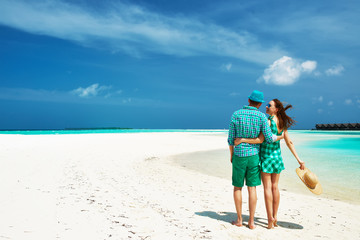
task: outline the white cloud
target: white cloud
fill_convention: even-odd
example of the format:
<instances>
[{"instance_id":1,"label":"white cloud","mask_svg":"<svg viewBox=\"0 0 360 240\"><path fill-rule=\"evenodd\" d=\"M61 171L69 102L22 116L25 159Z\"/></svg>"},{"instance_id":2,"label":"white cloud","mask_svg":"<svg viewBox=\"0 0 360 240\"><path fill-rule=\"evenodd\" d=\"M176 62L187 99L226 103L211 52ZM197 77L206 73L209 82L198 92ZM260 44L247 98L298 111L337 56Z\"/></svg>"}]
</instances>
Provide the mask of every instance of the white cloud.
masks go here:
<instances>
[{"instance_id":1,"label":"white cloud","mask_svg":"<svg viewBox=\"0 0 360 240\"><path fill-rule=\"evenodd\" d=\"M315 70L317 66L317 62L315 61L306 61L302 63L301 64L302 69L304 72L308 72L310 73Z\"/></svg>"},{"instance_id":2,"label":"white cloud","mask_svg":"<svg viewBox=\"0 0 360 240\"><path fill-rule=\"evenodd\" d=\"M123 98L122 103L125 104L131 103L132 99L130 98L126 98L128 99L124 99Z\"/></svg>"},{"instance_id":3,"label":"white cloud","mask_svg":"<svg viewBox=\"0 0 360 240\"><path fill-rule=\"evenodd\" d=\"M297 60L287 56L283 56L272 64L265 70L263 76L257 82L265 82L266 84L283 85L283 86L288 85L294 84L300 77L304 73L311 73L316 69L317 65L317 61L309 61L301 62Z\"/></svg>"},{"instance_id":4,"label":"white cloud","mask_svg":"<svg viewBox=\"0 0 360 240\"><path fill-rule=\"evenodd\" d=\"M333 101L329 101L328 104L328 106L333 106L334 102Z\"/></svg>"},{"instance_id":5,"label":"white cloud","mask_svg":"<svg viewBox=\"0 0 360 240\"><path fill-rule=\"evenodd\" d=\"M322 96L318 96L320 97L314 97L312 98L312 102L313 104L322 103L324 101L324 97Z\"/></svg>"},{"instance_id":6,"label":"white cloud","mask_svg":"<svg viewBox=\"0 0 360 240\"><path fill-rule=\"evenodd\" d=\"M351 105L353 103L351 99L346 99L345 102L346 105Z\"/></svg>"},{"instance_id":7,"label":"white cloud","mask_svg":"<svg viewBox=\"0 0 360 240\"><path fill-rule=\"evenodd\" d=\"M323 109L318 109L317 112L319 114L323 113Z\"/></svg>"},{"instance_id":8,"label":"white cloud","mask_svg":"<svg viewBox=\"0 0 360 240\"><path fill-rule=\"evenodd\" d=\"M136 96L130 96L124 97L108 90L111 89L107 86L103 86L104 91L98 92L97 97L79 97L80 91L76 95L71 91L59 91L53 90L35 89L13 88L0 88L0 99L8 100L23 101L51 102L67 103L90 104L115 105L128 105L130 104L136 106L165 106L169 107L170 106L168 102L162 102L158 100L151 99L145 98L139 98ZM99 90L102 87L98 87Z\"/></svg>"},{"instance_id":9,"label":"white cloud","mask_svg":"<svg viewBox=\"0 0 360 240\"><path fill-rule=\"evenodd\" d=\"M339 75L345 70L343 66L341 65L338 65L334 66L330 68L325 71L326 75L330 76Z\"/></svg>"},{"instance_id":10,"label":"white cloud","mask_svg":"<svg viewBox=\"0 0 360 240\"><path fill-rule=\"evenodd\" d=\"M232 69L232 64L230 63L225 66L228 71L230 71L231 67Z\"/></svg>"},{"instance_id":11,"label":"white cloud","mask_svg":"<svg viewBox=\"0 0 360 240\"><path fill-rule=\"evenodd\" d=\"M229 94L229 96L234 97L241 95L239 94L241 93L233 92Z\"/></svg>"},{"instance_id":12,"label":"white cloud","mask_svg":"<svg viewBox=\"0 0 360 240\"><path fill-rule=\"evenodd\" d=\"M244 30L235 31L221 26L198 20L196 17L173 15L163 15L135 5L118 1L108 5L108 9L102 9L90 10L90 8L83 8L78 5L62 2L58 0L37 1L33 2L22 0L15 1L3 0L0 4L0 24L34 34L44 35L72 41L84 46L105 49L115 53L121 51L136 57L152 52L171 55L184 56L213 55L231 57L261 64L267 64L287 53L276 46L263 47L255 36Z\"/></svg>"},{"instance_id":13,"label":"white cloud","mask_svg":"<svg viewBox=\"0 0 360 240\"><path fill-rule=\"evenodd\" d=\"M229 64L223 64L221 67L222 70L228 72L230 71L232 67L232 63L227 63Z\"/></svg>"},{"instance_id":14,"label":"white cloud","mask_svg":"<svg viewBox=\"0 0 360 240\"><path fill-rule=\"evenodd\" d=\"M80 87L71 91L71 93L79 96L80 97L85 97L83 98L89 97L96 96L101 92L105 90L107 90L111 88L111 86L100 86L100 88L98 83L95 84L92 84L92 85L86 88L84 88ZM108 97L111 95L105 95Z\"/></svg>"}]
</instances>

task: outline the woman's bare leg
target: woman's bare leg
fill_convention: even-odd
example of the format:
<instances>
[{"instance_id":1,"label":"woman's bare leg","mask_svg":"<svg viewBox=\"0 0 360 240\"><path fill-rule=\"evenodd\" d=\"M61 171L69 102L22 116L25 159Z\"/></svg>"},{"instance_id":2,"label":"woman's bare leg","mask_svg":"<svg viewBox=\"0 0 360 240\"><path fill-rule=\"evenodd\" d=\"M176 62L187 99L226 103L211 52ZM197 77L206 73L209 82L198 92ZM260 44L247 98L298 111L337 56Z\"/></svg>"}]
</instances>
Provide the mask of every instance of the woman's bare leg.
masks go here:
<instances>
[{"instance_id":1,"label":"woman's bare leg","mask_svg":"<svg viewBox=\"0 0 360 240\"><path fill-rule=\"evenodd\" d=\"M277 216L280 200L280 195L278 185L279 180L280 176L280 174L274 174L276 173L272 174L271 175L271 185L273 200L273 210L274 226L277 226Z\"/></svg>"},{"instance_id":2,"label":"woman's bare leg","mask_svg":"<svg viewBox=\"0 0 360 240\"><path fill-rule=\"evenodd\" d=\"M262 172L261 174L262 178L263 185L264 189L264 196L266 209L267 213L268 223L268 229L269 229L273 228L273 224L275 219L273 217L273 202L272 189L271 174Z\"/></svg>"}]
</instances>

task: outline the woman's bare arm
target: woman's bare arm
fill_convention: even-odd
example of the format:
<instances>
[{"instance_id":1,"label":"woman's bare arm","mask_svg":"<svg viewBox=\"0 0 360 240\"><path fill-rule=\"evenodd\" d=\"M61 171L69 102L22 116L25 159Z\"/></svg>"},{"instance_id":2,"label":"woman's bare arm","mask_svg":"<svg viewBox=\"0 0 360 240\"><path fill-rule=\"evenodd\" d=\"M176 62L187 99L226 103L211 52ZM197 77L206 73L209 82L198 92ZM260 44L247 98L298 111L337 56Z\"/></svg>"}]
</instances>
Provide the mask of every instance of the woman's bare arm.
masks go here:
<instances>
[{"instance_id":1,"label":"woman's bare arm","mask_svg":"<svg viewBox=\"0 0 360 240\"><path fill-rule=\"evenodd\" d=\"M236 138L234 142L235 145L239 145L241 143L259 144L261 144L264 140L264 136L262 132L261 132L257 138Z\"/></svg>"},{"instance_id":2,"label":"woman's bare arm","mask_svg":"<svg viewBox=\"0 0 360 240\"><path fill-rule=\"evenodd\" d=\"M297 154L297 151L296 153L295 147L289 136L289 134L287 130L284 130L284 138L287 145L290 150L300 165L300 169L304 170L305 166L305 162L301 161L301 160Z\"/></svg>"},{"instance_id":3,"label":"woman's bare arm","mask_svg":"<svg viewBox=\"0 0 360 240\"><path fill-rule=\"evenodd\" d=\"M234 145L235 143L235 147L236 146L242 143L257 144L262 144L265 138L262 132L261 132L259 136L256 138L235 138ZM282 136L277 136L277 140L275 141L278 141L284 138L284 134L280 135Z\"/></svg>"}]
</instances>

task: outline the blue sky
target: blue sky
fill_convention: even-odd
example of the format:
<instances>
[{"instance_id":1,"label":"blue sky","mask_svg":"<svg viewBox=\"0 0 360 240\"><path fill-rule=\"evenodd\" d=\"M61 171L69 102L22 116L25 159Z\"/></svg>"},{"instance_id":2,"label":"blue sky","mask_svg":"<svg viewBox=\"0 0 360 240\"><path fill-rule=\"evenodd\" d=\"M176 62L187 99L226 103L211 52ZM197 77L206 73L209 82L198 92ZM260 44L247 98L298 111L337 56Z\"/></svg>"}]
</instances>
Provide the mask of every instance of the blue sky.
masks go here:
<instances>
[{"instance_id":1,"label":"blue sky","mask_svg":"<svg viewBox=\"0 0 360 240\"><path fill-rule=\"evenodd\" d=\"M359 81L360 65L360 26L359 1L212 1L176 1L152 0L120 1L110 0L98 1L72 0L19 1L0 0L0 129L56 129L82 127L178 128L215 129L227 128L232 113L246 104L248 95L255 89L263 91L267 102L274 98L293 105L293 109L287 113L298 121L294 129L311 129L318 123L360 122L360 85Z\"/></svg>"}]
</instances>

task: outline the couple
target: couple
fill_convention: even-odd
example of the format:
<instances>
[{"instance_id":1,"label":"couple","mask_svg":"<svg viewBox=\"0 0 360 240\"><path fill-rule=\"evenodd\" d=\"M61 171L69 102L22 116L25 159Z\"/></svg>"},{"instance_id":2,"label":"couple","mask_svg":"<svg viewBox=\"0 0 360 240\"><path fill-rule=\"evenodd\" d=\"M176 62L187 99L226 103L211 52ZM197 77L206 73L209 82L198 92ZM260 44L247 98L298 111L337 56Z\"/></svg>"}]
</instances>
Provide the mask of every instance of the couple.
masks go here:
<instances>
[{"instance_id":1,"label":"couple","mask_svg":"<svg viewBox=\"0 0 360 240\"><path fill-rule=\"evenodd\" d=\"M277 225L277 213L279 205L280 197L278 186L280 172L285 168L282 160L279 140L284 138L287 145L297 160L300 165L300 169L304 170L305 166L304 162L300 160L291 141L287 129L295 122L285 112L291 105L284 107L282 103L277 99L273 99L266 107L266 113L270 115L268 119L264 113L258 110L264 101L263 93L256 90L251 93L248 100L249 105L244 107L233 114L231 119L228 138L232 167L232 183L234 187L234 200L238 218L232 225L242 226L242 189L245 179L248 190L249 200L249 210L250 214L249 219L248 226L251 230L255 228L254 217L257 200L256 186L261 185L261 178L263 183L265 202L268 220L268 228L270 229Z\"/></svg>"}]
</instances>

